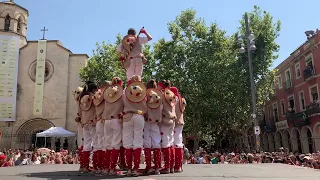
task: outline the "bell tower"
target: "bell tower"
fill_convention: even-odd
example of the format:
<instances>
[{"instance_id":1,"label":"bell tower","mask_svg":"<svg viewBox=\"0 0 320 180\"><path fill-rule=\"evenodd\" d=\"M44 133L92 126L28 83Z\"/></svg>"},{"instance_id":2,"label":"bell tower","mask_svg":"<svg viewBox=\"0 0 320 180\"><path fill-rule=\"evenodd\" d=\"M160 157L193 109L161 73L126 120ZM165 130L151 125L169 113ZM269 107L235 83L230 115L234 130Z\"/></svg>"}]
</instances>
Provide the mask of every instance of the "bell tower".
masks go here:
<instances>
[{"instance_id":1,"label":"bell tower","mask_svg":"<svg viewBox=\"0 0 320 180\"><path fill-rule=\"evenodd\" d=\"M12 0L8 1L4 1L0 2L0 34L3 35L7 35L20 36L20 47L26 45L27 41L26 37L27 27L28 10L22 7L17 4Z\"/></svg>"}]
</instances>

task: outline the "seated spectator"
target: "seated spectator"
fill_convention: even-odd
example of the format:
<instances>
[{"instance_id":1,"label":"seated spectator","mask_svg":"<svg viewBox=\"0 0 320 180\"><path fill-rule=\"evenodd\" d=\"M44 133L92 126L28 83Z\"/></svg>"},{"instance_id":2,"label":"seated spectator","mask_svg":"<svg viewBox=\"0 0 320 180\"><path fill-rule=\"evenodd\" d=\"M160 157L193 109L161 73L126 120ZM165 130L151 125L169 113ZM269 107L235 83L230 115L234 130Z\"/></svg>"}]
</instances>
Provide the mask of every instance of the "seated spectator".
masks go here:
<instances>
[{"instance_id":1,"label":"seated spectator","mask_svg":"<svg viewBox=\"0 0 320 180\"><path fill-rule=\"evenodd\" d=\"M25 152L21 152L20 155L20 156L15 162L15 166L28 165L30 164L29 160L26 156Z\"/></svg>"},{"instance_id":2,"label":"seated spectator","mask_svg":"<svg viewBox=\"0 0 320 180\"><path fill-rule=\"evenodd\" d=\"M9 163L6 161L7 157L3 154L1 154L0 157L0 167L9 167Z\"/></svg>"}]
</instances>

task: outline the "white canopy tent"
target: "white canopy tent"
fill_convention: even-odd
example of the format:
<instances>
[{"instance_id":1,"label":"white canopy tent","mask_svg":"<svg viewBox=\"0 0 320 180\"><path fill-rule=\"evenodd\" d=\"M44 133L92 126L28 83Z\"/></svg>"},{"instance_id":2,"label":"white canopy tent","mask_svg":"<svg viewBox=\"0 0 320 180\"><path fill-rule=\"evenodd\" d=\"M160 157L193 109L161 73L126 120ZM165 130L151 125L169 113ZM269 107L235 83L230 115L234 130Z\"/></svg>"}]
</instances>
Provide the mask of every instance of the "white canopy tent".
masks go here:
<instances>
[{"instance_id":1,"label":"white canopy tent","mask_svg":"<svg viewBox=\"0 0 320 180\"><path fill-rule=\"evenodd\" d=\"M61 127L52 127L48 129L47 130L36 134L36 142L38 137L44 137L45 139L45 147L46 145L46 138L49 137L72 137L76 135L75 133L68 131Z\"/></svg>"}]
</instances>

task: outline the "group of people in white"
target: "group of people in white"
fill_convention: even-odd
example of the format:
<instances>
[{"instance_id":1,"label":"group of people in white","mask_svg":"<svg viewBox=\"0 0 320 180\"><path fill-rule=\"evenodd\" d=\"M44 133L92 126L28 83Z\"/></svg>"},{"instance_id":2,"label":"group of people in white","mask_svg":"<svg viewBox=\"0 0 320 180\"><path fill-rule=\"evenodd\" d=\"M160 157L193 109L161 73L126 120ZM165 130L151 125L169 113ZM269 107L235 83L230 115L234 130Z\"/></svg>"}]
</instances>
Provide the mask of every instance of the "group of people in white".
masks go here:
<instances>
[{"instance_id":1,"label":"group of people in white","mask_svg":"<svg viewBox=\"0 0 320 180\"><path fill-rule=\"evenodd\" d=\"M135 29L130 28L127 33L118 49L120 56L127 73L127 84L125 88L123 82L119 77L115 77L110 81L105 81L99 84L99 86L91 81L86 82L83 87L78 87L73 93L78 106L78 112L75 120L78 124L78 132L80 139L79 147L80 167L79 171L83 172L87 172L91 171L97 174L114 175L121 175L122 170L127 169L126 176L138 176L144 174L165 174L177 172L182 172L183 156L184 149L182 133L184 123L183 114L185 109L186 103L185 99L180 95L178 89L171 85L169 79L157 82L154 78L145 83L141 80L143 65L147 61L142 53L142 44L151 40L151 37L143 27L137 37ZM143 171L139 170L140 166L140 159L142 150L144 151L146 168ZM92 160L93 167L90 169L90 155L93 151ZM147 37L139 37L140 34L145 34ZM164 161L164 166L162 166L162 156ZM115 169L118 164L121 169Z\"/></svg>"}]
</instances>

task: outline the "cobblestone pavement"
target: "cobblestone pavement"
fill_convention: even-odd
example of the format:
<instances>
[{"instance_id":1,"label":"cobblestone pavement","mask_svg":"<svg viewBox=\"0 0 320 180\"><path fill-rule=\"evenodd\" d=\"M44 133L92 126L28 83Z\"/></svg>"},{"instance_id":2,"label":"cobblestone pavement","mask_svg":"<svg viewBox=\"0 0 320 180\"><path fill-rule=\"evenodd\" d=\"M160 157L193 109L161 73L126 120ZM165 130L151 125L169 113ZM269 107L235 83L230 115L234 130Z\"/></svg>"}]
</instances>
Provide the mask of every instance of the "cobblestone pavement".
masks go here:
<instances>
[{"instance_id":1,"label":"cobblestone pavement","mask_svg":"<svg viewBox=\"0 0 320 180\"><path fill-rule=\"evenodd\" d=\"M320 171L318 170L303 168L280 164L260 164L262 165L253 164L229 165L184 165L184 172L177 174L147 176L136 177L118 177L94 176L87 174L81 174L77 172L78 166L76 165L44 165L24 166L9 168L0 168L0 180L42 180L46 179L53 180L86 180L121 179L125 180L129 179L144 180L233 180L237 179L242 180L257 180L261 179L266 180L320 180Z\"/></svg>"}]
</instances>

